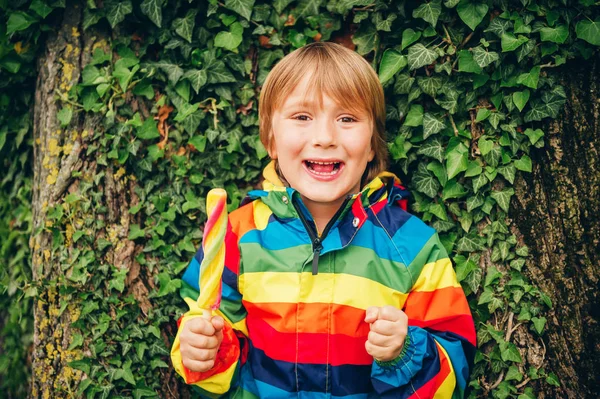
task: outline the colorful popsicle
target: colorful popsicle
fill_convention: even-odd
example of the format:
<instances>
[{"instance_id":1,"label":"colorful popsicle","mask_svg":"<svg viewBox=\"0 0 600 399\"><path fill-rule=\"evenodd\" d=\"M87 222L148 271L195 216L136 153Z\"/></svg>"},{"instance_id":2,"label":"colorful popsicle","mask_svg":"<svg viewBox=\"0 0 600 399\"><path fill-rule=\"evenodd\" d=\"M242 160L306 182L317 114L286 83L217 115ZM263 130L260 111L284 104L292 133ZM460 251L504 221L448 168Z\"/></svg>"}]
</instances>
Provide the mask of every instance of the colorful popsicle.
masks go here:
<instances>
[{"instance_id":1,"label":"colorful popsicle","mask_svg":"<svg viewBox=\"0 0 600 399\"><path fill-rule=\"evenodd\" d=\"M204 253L204 257L200 266L199 280L200 294L197 301L198 307L203 310L203 317L209 318L213 315L213 311L219 308L221 300L221 282L225 259L225 236L227 228L228 219L227 212L227 192L223 189L218 188L210 190L207 196L206 208L208 217L205 227L202 244Z\"/></svg>"}]
</instances>

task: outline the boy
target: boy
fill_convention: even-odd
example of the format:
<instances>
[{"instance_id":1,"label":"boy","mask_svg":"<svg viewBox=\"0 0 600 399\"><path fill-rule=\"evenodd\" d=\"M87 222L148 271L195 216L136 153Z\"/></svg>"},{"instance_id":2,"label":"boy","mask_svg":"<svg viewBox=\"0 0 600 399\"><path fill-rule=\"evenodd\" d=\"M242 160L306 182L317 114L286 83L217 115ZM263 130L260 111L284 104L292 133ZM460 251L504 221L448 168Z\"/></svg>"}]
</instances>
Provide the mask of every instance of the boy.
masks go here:
<instances>
[{"instance_id":1,"label":"boy","mask_svg":"<svg viewBox=\"0 0 600 399\"><path fill-rule=\"evenodd\" d=\"M463 396L476 336L468 304L448 257L434 230L406 211L406 192L395 176L384 171L388 161L385 137L385 108L383 90L375 72L361 56L334 43L314 43L290 53L272 69L262 89L259 106L261 139L273 161L265 170L264 190L249 193L248 201L230 215L227 235L222 304L218 315L209 320L182 316L171 356L175 368L187 383L195 384L205 392L239 398L422 398ZM203 253L201 248L184 273L182 294L192 309L198 294L198 272Z\"/></svg>"}]
</instances>

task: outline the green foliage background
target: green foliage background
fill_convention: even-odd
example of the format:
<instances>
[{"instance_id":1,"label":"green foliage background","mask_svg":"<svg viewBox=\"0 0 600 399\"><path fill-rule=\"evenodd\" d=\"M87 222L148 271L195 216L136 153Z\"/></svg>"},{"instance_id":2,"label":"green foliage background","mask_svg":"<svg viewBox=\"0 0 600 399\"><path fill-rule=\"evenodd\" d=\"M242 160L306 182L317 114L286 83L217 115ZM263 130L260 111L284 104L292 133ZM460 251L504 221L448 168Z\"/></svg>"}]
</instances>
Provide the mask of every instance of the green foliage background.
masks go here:
<instances>
[{"instance_id":1,"label":"green foliage background","mask_svg":"<svg viewBox=\"0 0 600 399\"><path fill-rule=\"evenodd\" d=\"M17 398L24 395L32 333L32 298L45 289L57 289L80 307L69 351L79 354L70 367L85 372L88 378L56 389L89 397L153 397L162 383L170 346L160 334L185 309L177 294L180 275L200 243L207 191L214 186L227 187L233 209L256 182L268 156L258 139L257 97L268 71L284 54L315 40L335 40L352 46L375 67L385 88L388 114L387 129L393 169L408 183L414 198L412 210L438 229L455 262L457 274L469 298L477 326L479 350L472 376L470 398L490 394L496 398L535 398L534 389L542 384L560 384L558 376L529 364L503 327L510 312L540 340L552 302L526 278L527 250L506 227L516 173L532 171L530 152L545 145L540 123L559 116L566 94L552 75L552 69L571 59L587 60L600 44L600 15L593 1L433 1L429 2L354 0L278 0L271 2L249 0L197 1L175 0L80 1L84 9L83 28L109 32L111 53L96 49L77 86L58 95L59 119L64 128L81 113L101 114L103 123L94 131L85 155L97 158L99 165L112 166L117 179L136 180L139 202L129 211L138 223L130 226L129 237L145 249L135 258L154 291L149 294L150 309L146 312L125 286L127 271L99 261L117 243L108 235L96 239L104 225L94 217L107 211L98 192L105 173L81 178L80 190L47 211L54 240L53 256L60 257L67 266L65 274L53 281L32 281L30 253L32 172L32 112L36 76L35 63L47 34L58 29L66 0L0 0L0 219L0 391ZM164 142L155 117L168 108L169 138ZM150 115L137 110L145 103Z\"/></svg>"}]
</instances>

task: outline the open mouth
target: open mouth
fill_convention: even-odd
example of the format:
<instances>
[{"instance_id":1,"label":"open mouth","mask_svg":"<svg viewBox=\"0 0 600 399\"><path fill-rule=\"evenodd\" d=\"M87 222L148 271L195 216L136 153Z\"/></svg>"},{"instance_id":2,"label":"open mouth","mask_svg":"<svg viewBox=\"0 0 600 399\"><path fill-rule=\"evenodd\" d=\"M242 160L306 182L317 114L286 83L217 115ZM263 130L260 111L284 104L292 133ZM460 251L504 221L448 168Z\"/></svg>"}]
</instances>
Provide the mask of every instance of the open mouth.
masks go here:
<instances>
[{"instance_id":1,"label":"open mouth","mask_svg":"<svg viewBox=\"0 0 600 399\"><path fill-rule=\"evenodd\" d=\"M339 161L323 161L309 160L305 160L304 163L305 167L313 174L326 177L331 176L335 176L343 167L343 162Z\"/></svg>"}]
</instances>

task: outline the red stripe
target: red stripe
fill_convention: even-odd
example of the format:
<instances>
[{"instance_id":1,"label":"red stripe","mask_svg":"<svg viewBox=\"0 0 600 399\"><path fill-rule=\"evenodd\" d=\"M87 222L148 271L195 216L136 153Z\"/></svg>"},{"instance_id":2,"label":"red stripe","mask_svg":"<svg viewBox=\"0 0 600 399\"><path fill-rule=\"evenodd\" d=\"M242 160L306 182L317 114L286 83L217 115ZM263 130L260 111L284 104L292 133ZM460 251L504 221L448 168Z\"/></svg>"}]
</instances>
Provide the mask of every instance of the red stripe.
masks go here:
<instances>
[{"instance_id":1,"label":"red stripe","mask_svg":"<svg viewBox=\"0 0 600 399\"><path fill-rule=\"evenodd\" d=\"M440 364L440 369L438 373L430 380L422 386L408 398L433 398L437 390L451 372L451 370L448 359L442 351L440 345L436 343L437 349L439 354Z\"/></svg>"},{"instance_id":2,"label":"red stripe","mask_svg":"<svg viewBox=\"0 0 600 399\"><path fill-rule=\"evenodd\" d=\"M409 318L408 324L411 326L415 326L423 328L427 327L440 332L448 331L459 335L463 337L476 347L476 334L471 314L462 315L452 316L445 319L439 319L427 322L411 319Z\"/></svg>"},{"instance_id":3,"label":"red stripe","mask_svg":"<svg viewBox=\"0 0 600 399\"><path fill-rule=\"evenodd\" d=\"M208 235L212 230L219 219L222 215L226 203L225 198L221 198L216 204L212 210L208 210L209 214L205 226L203 240L203 246L205 245L205 241Z\"/></svg>"},{"instance_id":4,"label":"red stripe","mask_svg":"<svg viewBox=\"0 0 600 399\"><path fill-rule=\"evenodd\" d=\"M297 324L297 313L302 314L302 319L311 321L302 325L302 331L308 333L322 333L341 334L353 337L363 337L369 335L369 324L364 322L365 310L345 305L320 303L254 303L243 301L244 306L250 317L263 320L275 330L281 333L295 333ZM327 319L331 311L331 320Z\"/></svg>"},{"instance_id":5,"label":"red stripe","mask_svg":"<svg viewBox=\"0 0 600 399\"><path fill-rule=\"evenodd\" d=\"M367 337L351 337L340 334L331 335L324 333L280 333L259 318L255 318L248 315L247 324L252 340L253 346L264 351L267 356L273 359L281 361L315 364L328 364L335 366L348 364L355 365L370 365L374 359L366 352L365 345Z\"/></svg>"},{"instance_id":6,"label":"red stripe","mask_svg":"<svg viewBox=\"0 0 600 399\"><path fill-rule=\"evenodd\" d=\"M233 232L232 225L228 223L226 236L225 237L225 266L234 273L238 276L239 272L240 254L238 244L238 236Z\"/></svg>"}]
</instances>

